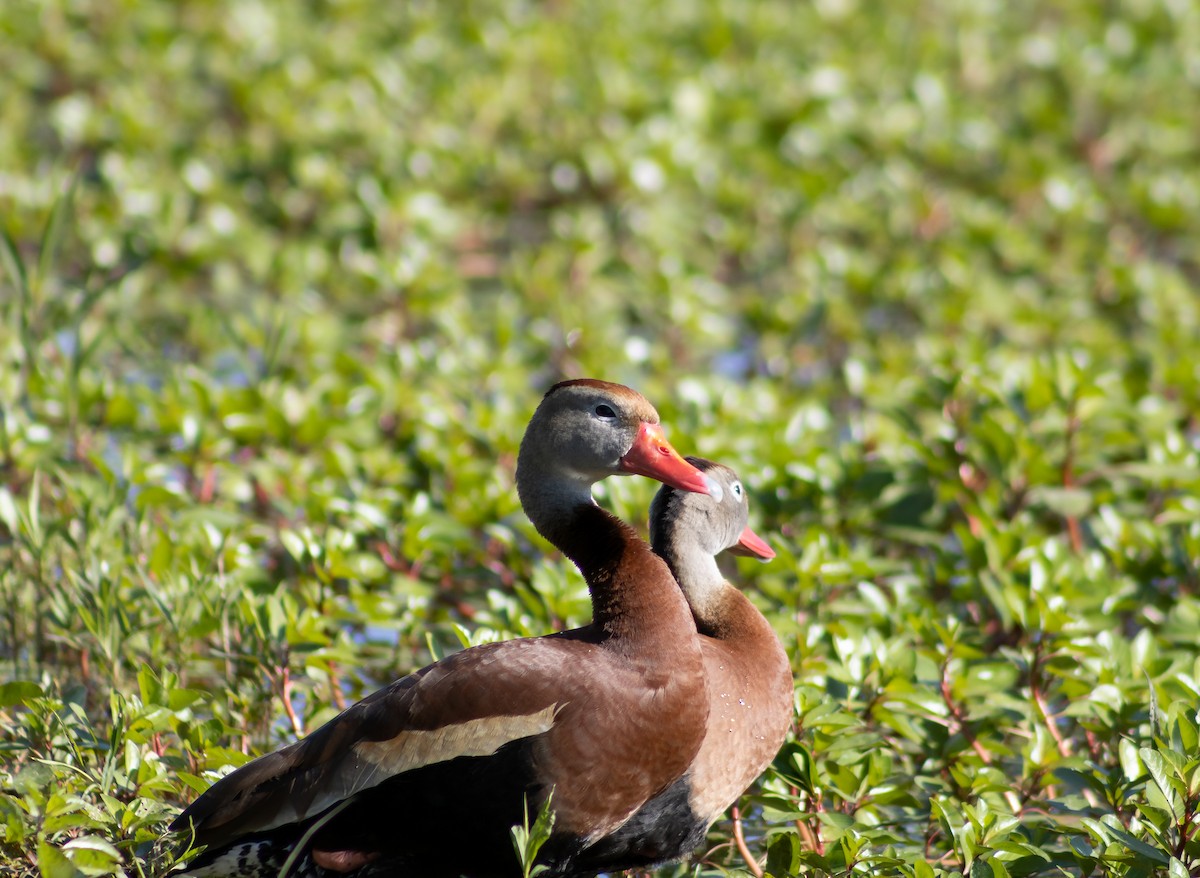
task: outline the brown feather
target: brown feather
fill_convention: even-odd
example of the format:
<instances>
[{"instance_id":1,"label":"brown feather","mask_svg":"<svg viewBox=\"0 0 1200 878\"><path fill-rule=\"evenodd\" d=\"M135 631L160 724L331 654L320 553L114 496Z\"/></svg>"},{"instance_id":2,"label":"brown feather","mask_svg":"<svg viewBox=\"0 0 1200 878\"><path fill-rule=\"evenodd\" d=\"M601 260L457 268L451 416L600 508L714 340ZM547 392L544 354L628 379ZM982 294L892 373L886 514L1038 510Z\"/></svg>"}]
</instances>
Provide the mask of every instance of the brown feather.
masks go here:
<instances>
[{"instance_id":1,"label":"brown feather","mask_svg":"<svg viewBox=\"0 0 1200 878\"><path fill-rule=\"evenodd\" d=\"M721 624L701 640L707 683L709 713L705 740L691 768L692 808L707 824L715 821L769 765L781 746L793 718L793 681L789 660L772 627L747 597L732 589L724 595L725 601L720 611Z\"/></svg>"}]
</instances>

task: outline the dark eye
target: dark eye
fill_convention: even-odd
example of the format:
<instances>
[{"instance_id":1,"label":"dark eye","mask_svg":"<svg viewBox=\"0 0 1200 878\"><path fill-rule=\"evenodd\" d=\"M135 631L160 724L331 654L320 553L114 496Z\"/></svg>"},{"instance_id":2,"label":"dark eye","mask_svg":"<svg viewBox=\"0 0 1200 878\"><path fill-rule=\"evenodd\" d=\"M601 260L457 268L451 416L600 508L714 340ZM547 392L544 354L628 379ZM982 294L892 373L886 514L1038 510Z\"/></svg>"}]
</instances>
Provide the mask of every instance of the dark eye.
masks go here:
<instances>
[{"instance_id":1,"label":"dark eye","mask_svg":"<svg viewBox=\"0 0 1200 878\"><path fill-rule=\"evenodd\" d=\"M743 494L743 490L742 486L740 482L736 482L730 487L735 497L741 498Z\"/></svg>"},{"instance_id":2,"label":"dark eye","mask_svg":"<svg viewBox=\"0 0 1200 878\"><path fill-rule=\"evenodd\" d=\"M594 412L598 417L609 419L613 419L617 416L612 408L606 404L600 404L595 407Z\"/></svg>"}]
</instances>

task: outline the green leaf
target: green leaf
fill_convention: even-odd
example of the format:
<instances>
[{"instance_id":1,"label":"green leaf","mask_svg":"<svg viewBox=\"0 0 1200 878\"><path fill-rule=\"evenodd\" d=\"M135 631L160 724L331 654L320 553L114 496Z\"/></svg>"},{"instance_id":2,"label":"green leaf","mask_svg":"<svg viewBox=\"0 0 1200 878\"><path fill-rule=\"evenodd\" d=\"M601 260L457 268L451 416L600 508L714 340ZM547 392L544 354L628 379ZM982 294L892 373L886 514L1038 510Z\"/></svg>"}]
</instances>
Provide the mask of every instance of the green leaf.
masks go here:
<instances>
[{"instance_id":1,"label":"green leaf","mask_svg":"<svg viewBox=\"0 0 1200 878\"><path fill-rule=\"evenodd\" d=\"M43 841L38 843L38 868L42 878L86 878L85 873L78 869L64 853L57 847Z\"/></svg>"},{"instance_id":2,"label":"green leaf","mask_svg":"<svg viewBox=\"0 0 1200 878\"><path fill-rule=\"evenodd\" d=\"M1160 865L1167 865L1169 857L1165 852L1148 844L1132 835L1121 827L1106 824L1106 828L1110 837L1120 842L1134 852Z\"/></svg>"},{"instance_id":3,"label":"green leaf","mask_svg":"<svg viewBox=\"0 0 1200 878\"><path fill-rule=\"evenodd\" d=\"M1170 712L1172 714L1169 725L1172 744L1179 751L1186 754L1195 754L1200 752L1200 734L1198 734L1197 726L1189 714L1195 715L1194 709L1187 707L1180 703L1176 703Z\"/></svg>"},{"instance_id":4,"label":"green leaf","mask_svg":"<svg viewBox=\"0 0 1200 878\"><path fill-rule=\"evenodd\" d=\"M1134 782L1143 775L1144 768L1139 756L1138 746L1130 739L1122 737L1118 744L1118 754L1125 779L1130 782Z\"/></svg>"},{"instance_id":5,"label":"green leaf","mask_svg":"<svg viewBox=\"0 0 1200 878\"><path fill-rule=\"evenodd\" d=\"M1140 759L1146 767L1176 820L1182 819L1184 804L1182 800L1187 795L1181 780L1175 776L1173 768L1168 762L1167 758L1162 752L1149 748L1142 748L1139 752Z\"/></svg>"},{"instance_id":6,"label":"green leaf","mask_svg":"<svg viewBox=\"0 0 1200 878\"><path fill-rule=\"evenodd\" d=\"M994 850L1014 854L1020 857L1033 856L1048 862L1053 858L1041 848L1030 844L1007 840L1003 841L989 841L989 846Z\"/></svg>"},{"instance_id":7,"label":"green leaf","mask_svg":"<svg viewBox=\"0 0 1200 878\"><path fill-rule=\"evenodd\" d=\"M542 804L533 825L529 825L528 802L525 803L524 823L512 827L510 831L512 842L523 871L524 878L530 878L546 870L546 866L535 864L538 853L552 833L555 817L551 807L552 794Z\"/></svg>"},{"instance_id":8,"label":"green leaf","mask_svg":"<svg viewBox=\"0 0 1200 878\"><path fill-rule=\"evenodd\" d=\"M767 850L766 873L776 878L784 878L795 874L799 868L801 848L799 836L791 832L779 834L771 841Z\"/></svg>"},{"instance_id":9,"label":"green leaf","mask_svg":"<svg viewBox=\"0 0 1200 878\"><path fill-rule=\"evenodd\" d=\"M26 825L26 813L12 796L0 792L0 829L2 829L2 836L8 844L22 844L33 828Z\"/></svg>"},{"instance_id":10,"label":"green leaf","mask_svg":"<svg viewBox=\"0 0 1200 878\"><path fill-rule=\"evenodd\" d=\"M996 874L990 862L981 859L977 859L971 864L970 873L971 878L996 878Z\"/></svg>"},{"instance_id":11,"label":"green leaf","mask_svg":"<svg viewBox=\"0 0 1200 878\"><path fill-rule=\"evenodd\" d=\"M109 842L95 836L80 836L65 843L62 848L76 867L87 874L108 874L120 868L122 861L121 853Z\"/></svg>"},{"instance_id":12,"label":"green leaf","mask_svg":"<svg viewBox=\"0 0 1200 878\"><path fill-rule=\"evenodd\" d=\"M10 282L17 292L19 299L22 303L22 307L27 307L29 295L28 279L24 263L20 256L19 250L7 229L0 228L0 260L3 264Z\"/></svg>"},{"instance_id":13,"label":"green leaf","mask_svg":"<svg viewBox=\"0 0 1200 878\"><path fill-rule=\"evenodd\" d=\"M17 680L0 684L0 708L9 707L22 704L31 699L42 697L44 693L40 685L31 681Z\"/></svg>"},{"instance_id":14,"label":"green leaf","mask_svg":"<svg viewBox=\"0 0 1200 878\"><path fill-rule=\"evenodd\" d=\"M38 286L44 285L53 274L59 250L65 237L69 219L73 214L74 199L80 177L78 173L71 175L67 188L55 200L44 230L39 250L38 271Z\"/></svg>"},{"instance_id":15,"label":"green leaf","mask_svg":"<svg viewBox=\"0 0 1200 878\"><path fill-rule=\"evenodd\" d=\"M1053 511L1065 517L1072 518L1079 518L1088 514L1092 505L1092 497L1088 491L1077 488L1066 488L1041 486L1029 491L1030 501L1043 504Z\"/></svg>"},{"instance_id":16,"label":"green leaf","mask_svg":"<svg viewBox=\"0 0 1200 878\"><path fill-rule=\"evenodd\" d=\"M15 535L19 533L20 516L13 496L6 486L0 486L0 520L7 528L10 534Z\"/></svg>"}]
</instances>

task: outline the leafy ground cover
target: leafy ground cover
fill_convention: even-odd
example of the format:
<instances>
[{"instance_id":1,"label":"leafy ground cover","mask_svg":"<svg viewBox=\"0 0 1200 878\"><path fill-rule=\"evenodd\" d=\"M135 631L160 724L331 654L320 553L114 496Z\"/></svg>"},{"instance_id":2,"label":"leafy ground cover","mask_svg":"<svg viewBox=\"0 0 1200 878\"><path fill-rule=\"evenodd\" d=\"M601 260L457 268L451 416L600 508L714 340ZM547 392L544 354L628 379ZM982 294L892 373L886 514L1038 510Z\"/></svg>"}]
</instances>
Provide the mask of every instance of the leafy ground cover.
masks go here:
<instances>
[{"instance_id":1,"label":"leafy ground cover","mask_svg":"<svg viewBox=\"0 0 1200 878\"><path fill-rule=\"evenodd\" d=\"M460 645L581 624L589 608L578 578L521 516L511 483L516 443L542 389L561 376L594 375L633 384L657 402L677 446L736 466L752 490L756 527L780 552L775 562L728 567L773 622L795 662L797 723L775 765L693 862L658 874L858 875L1184 875L1200 873L1200 578L1200 368L1200 114L1200 7L1179 0L1084 3L844 0L623 4L480 2L183 3L13 0L0 6L0 352L0 872L41 876L162 875L174 857L159 835L177 809L221 772L314 727L350 701ZM603 503L641 523L654 486L625 479L604 485Z\"/></svg>"}]
</instances>

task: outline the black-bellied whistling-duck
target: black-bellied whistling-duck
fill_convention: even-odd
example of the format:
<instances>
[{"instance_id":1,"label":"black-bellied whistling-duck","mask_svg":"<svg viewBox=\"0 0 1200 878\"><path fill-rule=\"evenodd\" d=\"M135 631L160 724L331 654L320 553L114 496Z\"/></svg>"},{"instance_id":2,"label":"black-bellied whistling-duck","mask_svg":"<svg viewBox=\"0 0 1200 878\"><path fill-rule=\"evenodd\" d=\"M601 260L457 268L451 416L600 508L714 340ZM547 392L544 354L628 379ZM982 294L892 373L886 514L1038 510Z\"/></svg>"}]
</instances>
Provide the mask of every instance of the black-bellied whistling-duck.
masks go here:
<instances>
[{"instance_id":1,"label":"black-bellied whistling-duck","mask_svg":"<svg viewBox=\"0 0 1200 878\"><path fill-rule=\"evenodd\" d=\"M559 634L476 646L425 667L359 702L299 742L259 758L215 783L171 824L209 848L188 866L188 875L274 876L298 846L289 876L520 876L509 830L552 795L553 833L538 856L552 876L580 875L573 865L581 853L619 829L638 809L677 780L693 761L703 739L708 710L700 645L690 609L666 565L632 528L595 504L589 487L609 475L638 472L688 491L706 492L712 483L665 442L654 407L625 386L585 379L560 383L549 389L529 424L518 454L517 487L524 508L537 529L580 568L591 592L595 616L591 625Z\"/></svg>"},{"instance_id":2,"label":"black-bellied whistling-duck","mask_svg":"<svg viewBox=\"0 0 1200 878\"><path fill-rule=\"evenodd\" d=\"M707 830L767 766L781 747L793 716L793 682L789 660L775 632L754 604L722 576L714 556L725 550L764 559L774 558L774 551L748 527L748 503L745 491L733 469L692 456L686 459L716 482L718 488L707 495L685 493L664 485L651 504L650 532L653 548L667 561L693 612L700 637L706 679L709 710L704 742L685 774L619 828L582 854L577 865L582 874L631 866L653 866L686 856L701 843Z\"/></svg>"}]
</instances>

